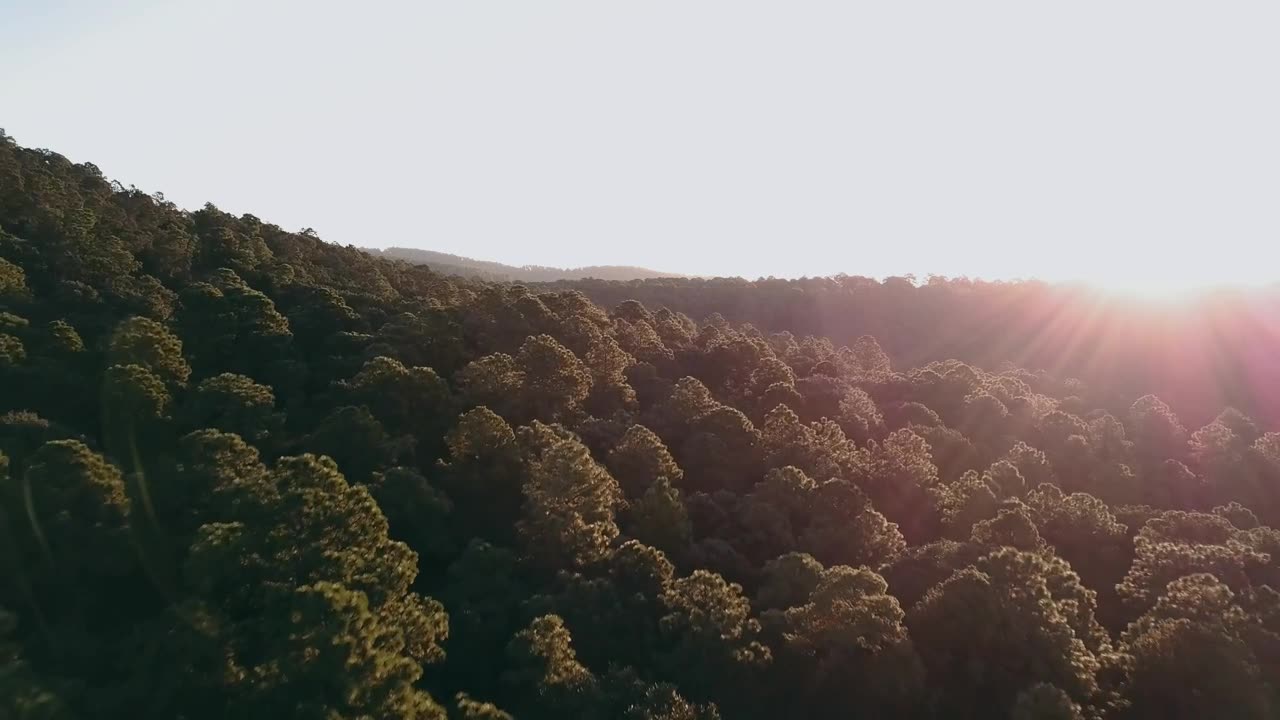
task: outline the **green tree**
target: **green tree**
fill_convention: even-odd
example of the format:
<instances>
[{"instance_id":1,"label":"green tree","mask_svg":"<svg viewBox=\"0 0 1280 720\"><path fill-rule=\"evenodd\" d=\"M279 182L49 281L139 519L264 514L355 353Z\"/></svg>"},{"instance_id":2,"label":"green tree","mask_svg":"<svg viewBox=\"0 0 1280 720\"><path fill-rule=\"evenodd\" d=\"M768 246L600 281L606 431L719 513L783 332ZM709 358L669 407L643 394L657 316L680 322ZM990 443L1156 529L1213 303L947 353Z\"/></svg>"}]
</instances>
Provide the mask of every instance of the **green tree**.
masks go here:
<instances>
[{"instance_id":1,"label":"green tree","mask_svg":"<svg viewBox=\"0 0 1280 720\"><path fill-rule=\"evenodd\" d=\"M164 326L148 318L132 317L119 324L111 339L107 354L109 363L116 365L136 365L147 369L170 388L182 388L192 372L183 354L183 345L181 340Z\"/></svg>"},{"instance_id":2,"label":"green tree","mask_svg":"<svg viewBox=\"0 0 1280 720\"><path fill-rule=\"evenodd\" d=\"M508 545L514 543L514 531L523 502L524 465L515 433L507 422L486 407L479 407L462 414L445 438L449 461L439 463L441 486L453 501L459 524L475 536L489 541Z\"/></svg>"},{"instance_id":3,"label":"green tree","mask_svg":"<svg viewBox=\"0 0 1280 720\"><path fill-rule=\"evenodd\" d=\"M247 376L230 373L224 373L202 380L188 396L181 414L184 425L191 429L211 428L236 434L251 442L264 443L283 430L283 416L275 410L275 395L270 387L257 383Z\"/></svg>"},{"instance_id":4,"label":"green tree","mask_svg":"<svg viewBox=\"0 0 1280 720\"><path fill-rule=\"evenodd\" d=\"M39 675L23 655L21 645L12 640L18 618L0 607L0 717L11 718L15 720L60 720L73 717L56 689L55 685Z\"/></svg>"},{"instance_id":5,"label":"green tree","mask_svg":"<svg viewBox=\"0 0 1280 720\"><path fill-rule=\"evenodd\" d=\"M645 492L643 496L629 505L623 516L623 530L645 543L678 557L684 554L692 536L692 525L680 493L664 476L660 476Z\"/></svg>"},{"instance_id":6,"label":"green tree","mask_svg":"<svg viewBox=\"0 0 1280 720\"><path fill-rule=\"evenodd\" d=\"M536 421L531 426L521 429L518 436L526 466L526 477L523 488L524 506L517 527L526 556L535 566L548 569L582 567L601 560L607 555L609 546L619 532L615 522L615 510L621 499L621 492L615 480L593 459L585 446L574 436L560 426L548 426Z\"/></svg>"},{"instance_id":7,"label":"green tree","mask_svg":"<svg viewBox=\"0 0 1280 720\"><path fill-rule=\"evenodd\" d=\"M1021 692L1018 696L1011 714L1011 720L1084 720L1084 715L1079 704L1073 702L1069 695L1059 688L1047 683L1038 683Z\"/></svg>"},{"instance_id":8,"label":"green tree","mask_svg":"<svg viewBox=\"0 0 1280 720\"><path fill-rule=\"evenodd\" d=\"M375 357L365 363L364 367L351 379L340 383L339 387L347 402L368 407L375 417L386 426L414 437L419 452L425 455L424 460L438 456L438 446L447 427L446 422L453 415L451 394L447 383L431 369L423 367L407 368L399 362L387 357Z\"/></svg>"},{"instance_id":9,"label":"green tree","mask_svg":"<svg viewBox=\"0 0 1280 720\"><path fill-rule=\"evenodd\" d=\"M730 707L740 704L742 699L729 697L757 672L767 666L771 658L770 650L757 640L760 629L759 621L751 616L749 603L739 585L727 582L716 573L696 569L691 575L672 582L661 596L666 613L659 622L664 641L661 663L665 675L678 683L691 697L717 700L720 705Z\"/></svg>"},{"instance_id":10,"label":"green tree","mask_svg":"<svg viewBox=\"0 0 1280 720\"><path fill-rule=\"evenodd\" d=\"M551 717L565 712L580 717L586 715L599 701L598 681L592 673L578 661L572 645L572 639L561 618L555 615L544 615L533 620L528 627L514 636L507 650L510 669L503 679L515 701L514 707L526 717Z\"/></svg>"},{"instance_id":11,"label":"green tree","mask_svg":"<svg viewBox=\"0 0 1280 720\"><path fill-rule=\"evenodd\" d=\"M791 708L807 717L839 717L853 707L872 716L907 717L920 709L925 674L903 624L905 615L883 578L869 570L838 566L826 570L805 604L784 611L784 653L778 660L799 665L795 674L799 687L794 691L800 706Z\"/></svg>"},{"instance_id":12,"label":"green tree","mask_svg":"<svg viewBox=\"0 0 1280 720\"><path fill-rule=\"evenodd\" d=\"M1042 573L1022 570L1026 561L1034 568L1036 557L1005 550L999 563L961 570L929 592L909 613L907 625L928 671L930 685L939 695L939 701L953 717L984 717L993 712L1009 712L1023 688L1042 682L1059 686L1075 701L1087 700L1096 689L1097 660L1076 635Z\"/></svg>"}]
</instances>

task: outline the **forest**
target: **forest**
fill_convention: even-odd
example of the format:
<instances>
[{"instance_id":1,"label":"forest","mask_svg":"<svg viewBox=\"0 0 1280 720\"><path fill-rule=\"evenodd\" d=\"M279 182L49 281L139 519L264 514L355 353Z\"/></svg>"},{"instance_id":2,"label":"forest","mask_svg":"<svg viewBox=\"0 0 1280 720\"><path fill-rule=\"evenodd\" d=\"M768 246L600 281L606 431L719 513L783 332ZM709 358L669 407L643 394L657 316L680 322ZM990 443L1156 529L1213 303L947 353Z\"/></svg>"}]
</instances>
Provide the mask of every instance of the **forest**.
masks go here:
<instances>
[{"instance_id":1,"label":"forest","mask_svg":"<svg viewBox=\"0 0 1280 720\"><path fill-rule=\"evenodd\" d=\"M0 718L315 718L726 720L776 718L1248 720L1280 714L1280 378L1274 293L1228 295L1175 311L1143 309L1046 284L888 278L584 280L520 284L450 276L208 206L192 211L0 134Z\"/></svg>"}]
</instances>

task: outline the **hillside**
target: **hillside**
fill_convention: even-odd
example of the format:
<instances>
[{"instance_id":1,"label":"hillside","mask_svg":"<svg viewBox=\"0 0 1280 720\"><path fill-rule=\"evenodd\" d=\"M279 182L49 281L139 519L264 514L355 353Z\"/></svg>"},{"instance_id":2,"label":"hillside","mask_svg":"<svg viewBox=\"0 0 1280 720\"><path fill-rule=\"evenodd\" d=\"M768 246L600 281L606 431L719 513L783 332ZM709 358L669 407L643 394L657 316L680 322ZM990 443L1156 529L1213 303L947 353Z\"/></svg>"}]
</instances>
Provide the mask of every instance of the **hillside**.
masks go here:
<instances>
[{"instance_id":1,"label":"hillside","mask_svg":"<svg viewBox=\"0 0 1280 720\"><path fill-rule=\"evenodd\" d=\"M490 261L483 261L445 253L411 248L391 247L384 250L374 249L364 249L371 254L428 266L434 271L447 276L458 276L493 281L550 282L565 280L594 279L613 281L671 277L683 277L678 274L660 272L638 267L624 266L589 266L577 268L560 268L537 266L512 266Z\"/></svg>"},{"instance_id":2,"label":"hillside","mask_svg":"<svg viewBox=\"0 0 1280 720\"><path fill-rule=\"evenodd\" d=\"M0 136L0 718L296 718L689 720L858 717L924 720L1266 720L1280 711L1280 438L1276 430L1274 336L1265 296L1155 315L1029 283L987 288L952 280L917 289L899 280L669 281L520 284L451 277L207 206L193 212L106 179L98 168ZM1195 420L1144 390L1148 375L1169 367L1206 403L1228 392L1261 413L1223 406ZM1073 373L1093 366L1126 368L1098 388ZM1042 311L1041 333L1008 320L1034 317Z\"/></svg>"}]
</instances>

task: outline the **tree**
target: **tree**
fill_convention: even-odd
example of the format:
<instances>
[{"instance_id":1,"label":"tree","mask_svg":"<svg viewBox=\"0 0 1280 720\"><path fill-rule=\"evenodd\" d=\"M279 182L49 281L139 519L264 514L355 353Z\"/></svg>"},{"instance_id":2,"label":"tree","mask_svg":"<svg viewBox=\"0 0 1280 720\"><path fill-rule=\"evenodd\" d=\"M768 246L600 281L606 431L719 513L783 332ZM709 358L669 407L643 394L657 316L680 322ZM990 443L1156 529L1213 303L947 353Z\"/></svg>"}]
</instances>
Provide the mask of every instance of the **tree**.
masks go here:
<instances>
[{"instance_id":1,"label":"tree","mask_svg":"<svg viewBox=\"0 0 1280 720\"><path fill-rule=\"evenodd\" d=\"M1239 589L1249 585L1249 575L1268 562L1269 556L1243 543L1236 537L1237 529L1226 519L1216 515L1178 511L1169 511L1149 520L1134 539L1135 557L1128 573L1116 588L1120 596L1137 615L1153 606L1169 583L1181 577L1203 572L1211 573L1232 588Z\"/></svg>"},{"instance_id":2,"label":"tree","mask_svg":"<svg viewBox=\"0 0 1280 720\"><path fill-rule=\"evenodd\" d=\"M449 461L439 463L441 486L453 501L459 524L479 538L502 544L511 544L514 540L514 531L523 501L524 465L514 431L507 422L486 407L479 407L462 414L445 438Z\"/></svg>"},{"instance_id":3,"label":"tree","mask_svg":"<svg viewBox=\"0 0 1280 720\"><path fill-rule=\"evenodd\" d=\"M975 564L981 557L990 552L990 548L968 542L963 543L947 540L940 540L931 543L909 547L892 561L881 566L880 571L887 581L894 596L898 598L904 607L911 608L925 596L927 592L950 577L956 572Z\"/></svg>"},{"instance_id":4,"label":"tree","mask_svg":"<svg viewBox=\"0 0 1280 720\"><path fill-rule=\"evenodd\" d=\"M113 334L107 354L109 362L116 365L136 365L148 370L172 389L184 387L192 371L183 355L183 345L181 340L161 324L147 318L133 317L121 323Z\"/></svg>"},{"instance_id":5,"label":"tree","mask_svg":"<svg viewBox=\"0 0 1280 720\"><path fill-rule=\"evenodd\" d=\"M56 689L55 685L39 675L24 657L20 645L11 640L17 623L16 616L0 608L0 716L17 720L61 720L72 716Z\"/></svg>"},{"instance_id":6,"label":"tree","mask_svg":"<svg viewBox=\"0 0 1280 720\"><path fill-rule=\"evenodd\" d=\"M181 414L184 426L191 429L212 428L236 434L251 442L264 442L283 431L282 415L276 412L274 391L268 386L262 385L243 375L225 373L202 380L189 396Z\"/></svg>"},{"instance_id":7,"label":"tree","mask_svg":"<svg viewBox=\"0 0 1280 720\"><path fill-rule=\"evenodd\" d=\"M847 436L856 442L864 444L883 435L885 431L885 419L870 396L860 388L851 388L839 402L838 421Z\"/></svg>"},{"instance_id":8,"label":"tree","mask_svg":"<svg viewBox=\"0 0 1280 720\"><path fill-rule=\"evenodd\" d=\"M389 538L387 522L366 487L349 485L329 458L306 455L281 459L264 479L251 487L219 489L238 496L199 529L184 567L187 586L215 610L228 632L228 650L256 682L240 684L224 700L237 716L271 717L293 706L316 718L340 714L444 718L443 711L416 686L423 665L443 659L441 643L448 634L447 618L440 604L409 592L417 571L417 557L409 548Z\"/></svg>"},{"instance_id":9,"label":"tree","mask_svg":"<svg viewBox=\"0 0 1280 720\"><path fill-rule=\"evenodd\" d=\"M1157 623L1134 639L1127 649L1129 669L1120 692L1127 706L1118 716L1125 718L1159 717L1176 719L1187 718L1262 718L1270 716L1272 703L1269 693L1260 679L1257 664L1245 644L1236 638L1222 633L1212 626L1197 624L1185 618Z\"/></svg>"},{"instance_id":10,"label":"tree","mask_svg":"<svg viewBox=\"0 0 1280 720\"><path fill-rule=\"evenodd\" d=\"M632 667L613 671L606 676L603 684L607 703L600 714L604 717L619 717L625 720L719 720L720 716L715 705L711 703L691 703L680 694L675 686L669 683L652 683L643 681Z\"/></svg>"},{"instance_id":11,"label":"tree","mask_svg":"<svg viewBox=\"0 0 1280 720\"><path fill-rule=\"evenodd\" d=\"M640 499L630 504L624 515L623 530L642 541L676 557L683 555L692 537L692 526L679 490L672 486L665 476L660 476L648 489Z\"/></svg>"},{"instance_id":12,"label":"tree","mask_svg":"<svg viewBox=\"0 0 1280 720\"><path fill-rule=\"evenodd\" d=\"M722 706L736 707L743 699L729 697L741 690L741 684L767 665L771 658L770 650L757 640L761 625L750 613L750 606L739 585L727 582L716 573L696 569L690 576L674 580L663 593L661 600L666 612L659 623L664 642L660 661L664 675L680 685L691 697L713 699Z\"/></svg>"},{"instance_id":13,"label":"tree","mask_svg":"<svg viewBox=\"0 0 1280 720\"><path fill-rule=\"evenodd\" d=\"M539 335L526 340L516 357L516 362L523 372L524 382L521 398L527 407L527 417L549 422L566 421L586 398L592 387L592 376L580 359L549 335Z\"/></svg>"},{"instance_id":14,"label":"tree","mask_svg":"<svg viewBox=\"0 0 1280 720\"><path fill-rule=\"evenodd\" d=\"M396 438L390 435L382 424L363 406L342 406L330 413L315 429L307 439L307 449L333 458L347 475L360 482L368 481L374 472L411 458L412 439Z\"/></svg>"},{"instance_id":15,"label":"tree","mask_svg":"<svg viewBox=\"0 0 1280 720\"><path fill-rule=\"evenodd\" d=\"M581 717L598 702L598 682L594 675L577 660L572 644L572 639L561 618L555 615L544 615L533 620L528 627L515 635L506 651L512 668L503 679L517 701L514 706L528 717L549 717L562 712L569 712Z\"/></svg>"},{"instance_id":16,"label":"tree","mask_svg":"<svg viewBox=\"0 0 1280 720\"><path fill-rule=\"evenodd\" d=\"M957 482L932 488L931 493L945 532L951 539L964 539L971 535L975 523L994 517L998 511L998 500L987 477L981 477L975 472L969 471Z\"/></svg>"},{"instance_id":17,"label":"tree","mask_svg":"<svg viewBox=\"0 0 1280 720\"><path fill-rule=\"evenodd\" d=\"M752 485L758 477L752 470L759 467L757 458L760 444L760 433L743 413L731 407L719 406L695 419L691 424L690 433L681 445L677 458L686 475L686 486L698 489L717 489L722 488L740 490Z\"/></svg>"},{"instance_id":18,"label":"tree","mask_svg":"<svg viewBox=\"0 0 1280 720\"><path fill-rule=\"evenodd\" d=\"M161 422L168 419L172 399L163 382L149 370L139 365L116 365L109 368L103 377L103 436L105 444L111 453L129 468L137 469L139 447L145 452L163 444L159 431Z\"/></svg>"},{"instance_id":19,"label":"tree","mask_svg":"<svg viewBox=\"0 0 1280 720\"><path fill-rule=\"evenodd\" d=\"M25 471L24 492L28 494L30 531L48 563L56 563L59 573L65 577L97 578L122 575L134 567L135 559L130 541L131 504L121 472L84 444L75 440L54 440L44 444L28 460Z\"/></svg>"},{"instance_id":20,"label":"tree","mask_svg":"<svg viewBox=\"0 0 1280 720\"><path fill-rule=\"evenodd\" d=\"M766 564L763 570L760 586L754 600L754 604L758 610L784 610L806 604L811 594L823 579L825 567L808 553L792 552L780 556Z\"/></svg>"},{"instance_id":21,"label":"tree","mask_svg":"<svg viewBox=\"0 0 1280 720\"><path fill-rule=\"evenodd\" d=\"M869 570L837 566L825 571L806 604L787 609L784 614L784 654L779 660L798 664L798 699L806 717L837 717L853 706L871 715L908 716L920 708L923 686L923 668L903 625L905 615L882 577Z\"/></svg>"},{"instance_id":22,"label":"tree","mask_svg":"<svg viewBox=\"0 0 1280 720\"><path fill-rule=\"evenodd\" d=\"M1001 460L993 464L983 475L988 479L987 484L991 486L1000 498L1020 498L1024 496L1027 490L1027 483L1017 466L1007 460Z\"/></svg>"},{"instance_id":23,"label":"tree","mask_svg":"<svg viewBox=\"0 0 1280 720\"><path fill-rule=\"evenodd\" d=\"M579 568L601 560L607 555L609 545L618 535L614 510L621 499L621 492L615 480L599 465L576 437L559 426L548 426L536 421L532 425L521 429L518 436L526 466L526 476L523 487L524 505L517 527L526 557L539 569Z\"/></svg>"},{"instance_id":24,"label":"tree","mask_svg":"<svg viewBox=\"0 0 1280 720\"><path fill-rule=\"evenodd\" d=\"M1044 483L1027 495L1027 505L1038 532L1049 545L1078 572L1087 586L1100 590L1104 605L1114 596L1114 587L1125 574L1132 557L1130 536L1127 529L1102 501L1085 493L1066 494L1055 485Z\"/></svg>"},{"instance_id":25,"label":"tree","mask_svg":"<svg viewBox=\"0 0 1280 720\"><path fill-rule=\"evenodd\" d=\"M425 692L415 686L423 670L407 651L403 632L389 625L392 621L373 612L365 595L336 583L321 582L295 589L286 622L268 642L270 656L276 659L275 676L251 688L248 697L231 705L236 716L265 718L286 715L319 719L338 716L420 718L426 720L445 720L446 712Z\"/></svg>"},{"instance_id":26,"label":"tree","mask_svg":"<svg viewBox=\"0 0 1280 720\"><path fill-rule=\"evenodd\" d=\"M882 443L873 443L871 447L871 470L863 488L874 506L890 520L898 524L906 538L913 543L932 535L933 513L928 492L938 481L938 471L930 458L930 447L920 436L909 430L896 430Z\"/></svg>"},{"instance_id":27,"label":"tree","mask_svg":"<svg viewBox=\"0 0 1280 720\"><path fill-rule=\"evenodd\" d=\"M1043 551L1047 546L1030 516L1030 512L1022 503L1013 506L1000 508L996 517L977 522L973 526L970 540L975 544L999 547L1003 546L1010 547L1027 552Z\"/></svg>"},{"instance_id":28,"label":"tree","mask_svg":"<svg viewBox=\"0 0 1280 720\"><path fill-rule=\"evenodd\" d=\"M931 686L941 695L939 699L954 717L984 717L993 710L1009 712L1022 689L1036 683L1050 683L1064 690L1075 701L1087 700L1096 689L1095 673L1099 662L1075 633L1052 594L1044 573L1035 570L1038 557L1004 549L982 568L963 569L929 592L908 614L908 627L927 669ZM968 618L968 622L956 623L958 617Z\"/></svg>"},{"instance_id":29,"label":"tree","mask_svg":"<svg viewBox=\"0 0 1280 720\"><path fill-rule=\"evenodd\" d=\"M238 508L260 506L270 493L267 471L257 449L247 443L238 435L206 428L187 434L177 440L173 460L150 484L156 514L165 532L174 536L177 546L186 551L200 526L214 518L220 519L232 517Z\"/></svg>"},{"instance_id":30,"label":"tree","mask_svg":"<svg viewBox=\"0 0 1280 720\"><path fill-rule=\"evenodd\" d=\"M850 349L851 353L849 358L856 372L862 377L869 379L875 379L891 371L891 362L875 338L869 335L863 335L858 337Z\"/></svg>"},{"instance_id":31,"label":"tree","mask_svg":"<svg viewBox=\"0 0 1280 720\"><path fill-rule=\"evenodd\" d=\"M464 692L459 692L455 698L459 717L463 720L513 720L512 716L491 703L477 701L472 699Z\"/></svg>"},{"instance_id":32,"label":"tree","mask_svg":"<svg viewBox=\"0 0 1280 720\"><path fill-rule=\"evenodd\" d=\"M0 258L0 297L19 297L27 293L25 273L21 266L16 265L6 259Z\"/></svg>"},{"instance_id":33,"label":"tree","mask_svg":"<svg viewBox=\"0 0 1280 720\"><path fill-rule=\"evenodd\" d=\"M0 332L0 370L17 367L25 362L27 355L25 347L20 338Z\"/></svg>"},{"instance_id":34,"label":"tree","mask_svg":"<svg viewBox=\"0 0 1280 720\"><path fill-rule=\"evenodd\" d=\"M207 282L188 285L180 295L181 308L177 316L177 325L192 363L203 376L233 371L273 385L277 390L298 380L296 369L285 362L292 339L287 319L277 310L271 298L246 284L242 278L230 269L223 268L214 272Z\"/></svg>"},{"instance_id":35,"label":"tree","mask_svg":"<svg viewBox=\"0 0 1280 720\"><path fill-rule=\"evenodd\" d=\"M444 494L434 487L420 474L411 468L395 467L375 475L369 489L388 520L390 536L405 543L417 553L424 572L436 571L440 574L457 552L453 531L452 503Z\"/></svg>"},{"instance_id":36,"label":"tree","mask_svg":"<svg viewBox=\"0 0 1280 720\"><path fill-rule=\"evenodd\" d=\"M417 449L433 460L437 453L437 446L446 429L445 419L452 416L452 400L448 384L431 369L424 367L407 368L400 362L387 357L375 357L365 363L359 372L349 380L339 383L339 389L348 402L365 406L384 425L414 437Z\"/></svg>"},{"instance_id":37,"label":"tree","mask_svg":"<svg viewBox=\"0 0 1280 720\"><path fill-rule=\"evenodd\" d=\"M1168 459L1180 460L1185 457L1187 436L1186 430L1168 405L1153 395L1146 395L1134 402L1129 411L1129 426L1135 445L1135 449L1144 467L1151 467Z\"/></svg>"},{"instance_id":38,"label":"tree","mask_svg":"<svg viewBox=\"0 0 1280 720\"><path fill-rule=\"evenodd\" d=\"M641 498L655 482L665 479L669 485L678 486L683 478L683 473L660 438L648 428L637 424L630 427L616 446L609 450L606 462L609 471L618 481L627 498Z\"/></svg>"},{"instance_id":39,"label":"tree","mask_svg":"<svg viewBox=\"0 0 1280 720\"><path fill-rule=\"evenodd\" d=\"M1021 692L1018 696L1011 714L1011 720L1085 720L1080 705L1072 701L1069 695L1059 688L1047 683L1038 683Z\"/></svg>"},{"instance_id":40,"label":"tree","mask_svg":"<svg viewBox=\"0 0 1280 720\"><path fill-rule=\"evenodd\" d=\"M1055 483L1055 478L1053 470L1045 454L1021 441L1019 441L1001 458L1015 467L1024 480L1027 489L1035 489L1046 483Z\"/></svg>"},{"instance_id":41,"label":"tree","mask_svg":"<svg viewBox=\"0 0 1280 720\"><path fill-rule=\"evenodd\" d=\"M799 539L799 547L811 553L823 563L856 566L879 564L890 560L906 548L906 543L896 524L891 522L873 507L864 495L851 483L839 479L826 482L816 488L812 502L812 520Z\"/></svg>"},{"instance_id":42,"label":"tree","mask_svg":"<svg viewBox=\"0 0 1280 720\"><path fill-rule=\"evenodd\" d=\"M454 687L465 685L474 692L495 695L500 689L496 680L505 667L504 648L525 618L520 607L532 591L519 576L515 553L474 538L449 567L438 596L449 612L448 662L440 669L441 680Z\"/></svg>"}]
</instances>

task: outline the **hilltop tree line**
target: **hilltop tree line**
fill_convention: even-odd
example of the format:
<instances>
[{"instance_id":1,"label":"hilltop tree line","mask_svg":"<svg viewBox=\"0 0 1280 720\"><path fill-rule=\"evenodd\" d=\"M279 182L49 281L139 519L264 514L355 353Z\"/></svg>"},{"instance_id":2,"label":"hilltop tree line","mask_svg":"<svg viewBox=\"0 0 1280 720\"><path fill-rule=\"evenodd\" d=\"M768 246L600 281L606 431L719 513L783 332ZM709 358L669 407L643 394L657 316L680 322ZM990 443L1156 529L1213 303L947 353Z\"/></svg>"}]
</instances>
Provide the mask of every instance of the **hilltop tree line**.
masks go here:
<instances>
[{"instance_id":1,"label":"hilltop tree line","mask_svg":"<svg viewBox=\"0 0 1280 720\"><path fill-rule=\"evenodd\" d=\"M734 324L749 323L768 335L777 332L826 337L838 346L850 345L863 335L873 335L897 366L911 368L954 358L996 373L1016 368L1043 369L1060 378L1078 378L1087 383L1087 405L1120 416L1135 398L1156 393L1185 421L1198 427L1211 422L1224 407L1234 407L1273 427L1280 424L1280 366L1280 286L1191 290L1186 297L1154 302L1080 285L1053 285L1035 281L1008 282L938 277L891 277L881 280L857 276L838 275L818 278L745 280L738 278L662 278L609 282L586 279L548 283L541 290L579 290L604 308L635 299L650 307L665 307L700 319L717 312ZM1145 275L1133 278L1138 287L1152 280ZM1158 276L1161 267L1154 262L1147 273Z\"/></svg>"},{"instance_id":2,"label":"hilltop tree line","mask_svg":"<svg viewBox=\"0 0 1280 720\"><path fill-rule=\"evenodd\" d=\"M1095 392L1082 380L1017 367L985 368L953 359L902 366L869 334L838 343L819 333L764 329L713 310L695 320L658 296L596 305L583 292L449 278L208 206L193 212L104 178L99 169L1 139L0 157L0 718L619 718L657 720L800 717L1081 719L1270 718L1280 703L1280 434L1231 407L1191 428L1156 395L1129 396L1120 408L1090 404Z\"/></svg>"}]
</instances>

